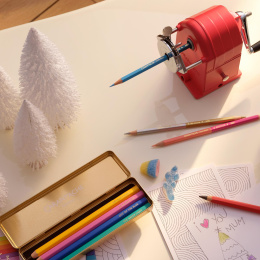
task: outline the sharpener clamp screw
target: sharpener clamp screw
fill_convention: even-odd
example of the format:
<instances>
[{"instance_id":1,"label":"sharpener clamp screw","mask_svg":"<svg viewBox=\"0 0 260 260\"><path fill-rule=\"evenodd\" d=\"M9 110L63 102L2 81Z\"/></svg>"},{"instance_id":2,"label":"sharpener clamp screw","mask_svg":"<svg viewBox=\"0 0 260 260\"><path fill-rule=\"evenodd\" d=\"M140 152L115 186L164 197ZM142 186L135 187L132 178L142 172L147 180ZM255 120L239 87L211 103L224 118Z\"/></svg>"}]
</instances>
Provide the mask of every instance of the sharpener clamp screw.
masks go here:
<instances>
[{"instance_id":1,"label":"sharpener clamp screw","mask_svg":"<svg viewBox=\"0 0 260 260\"><path fill-rule=\"evenodd\" d=\"M230 77L223 72L220 73L220 74L222 78L223 82L227 81L229 78Z\"/></svg>"}]
</instances>

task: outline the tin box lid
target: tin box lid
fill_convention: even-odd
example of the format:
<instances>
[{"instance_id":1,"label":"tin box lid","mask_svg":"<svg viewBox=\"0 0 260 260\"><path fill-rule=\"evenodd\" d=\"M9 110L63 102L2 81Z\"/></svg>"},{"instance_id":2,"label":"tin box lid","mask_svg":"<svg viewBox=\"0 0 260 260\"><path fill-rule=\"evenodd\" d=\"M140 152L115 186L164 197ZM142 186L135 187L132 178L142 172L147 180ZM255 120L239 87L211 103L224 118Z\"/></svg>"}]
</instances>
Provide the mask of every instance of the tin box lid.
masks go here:
<instances>
[{"instance_id":1,"label":"tin box lid","mask_svg":"<svg viewBox=\"0 0 260 260\"><path fill-rule=\"evenodd\" d=\"M78 211L85 206L118 185L129 177L130 173L113 152L108 151L93 160L62 179L23 203L1 216L0 219L1 228L12 245L16 248L20 248L59 223L68 218L74 213Z\"/></svg>"}]
</instances>

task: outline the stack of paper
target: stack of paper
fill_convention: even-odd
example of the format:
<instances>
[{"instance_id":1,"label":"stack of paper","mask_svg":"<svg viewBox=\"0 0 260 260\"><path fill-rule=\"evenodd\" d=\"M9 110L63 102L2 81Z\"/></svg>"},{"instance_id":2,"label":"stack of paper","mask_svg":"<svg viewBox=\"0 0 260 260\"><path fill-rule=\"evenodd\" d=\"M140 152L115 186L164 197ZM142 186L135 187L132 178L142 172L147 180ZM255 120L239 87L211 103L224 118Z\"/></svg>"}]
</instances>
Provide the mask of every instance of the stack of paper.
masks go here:
<instances>
[{"instance_id":1,"label":"stack of paper","mask_svg":"<svg viewBox=\"0 0 260 260\"><path fill-rule=\"evenodd\" d=\"M198 169L193 169L189 171L180 172L181 176L174 193L176 199L172 202L168 201L165 196L162 189L162 185L154 188L149 192L154 202L154 208L153 213L167 244L170 251L174 259L187 259L191 260L195 259L226 260L240 259L253 260L260 256L260 248L258 244L257 236L260 232L260 215L253 213L225 207L203 200L198 196L213 196L236 200L258 205L260 205L259 199L257 200L260 194L260 186L255 185L255 181L253 168L251 164L234 165L222 167L218 167L211 165Z\"/></svg>"}]
</instances>

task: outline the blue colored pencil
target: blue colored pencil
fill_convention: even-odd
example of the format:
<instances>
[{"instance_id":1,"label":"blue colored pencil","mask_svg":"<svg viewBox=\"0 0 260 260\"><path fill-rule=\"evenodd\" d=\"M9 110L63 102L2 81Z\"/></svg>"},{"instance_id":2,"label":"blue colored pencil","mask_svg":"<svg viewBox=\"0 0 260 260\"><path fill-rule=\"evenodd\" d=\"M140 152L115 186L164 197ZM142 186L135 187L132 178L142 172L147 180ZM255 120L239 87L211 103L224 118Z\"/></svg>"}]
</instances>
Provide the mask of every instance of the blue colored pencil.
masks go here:
<instances>
[{"instance_id":1,"label":"blue colored pencil","mask_svg":"<svg viewBox=\"0 0 260 260\"><path fill-rule=\"evenodd\" d=\"M106 230L102 233L97 236L96 237L80 247L76 250L64 258L62 259L65 260L69 260L81 253L86 249L91 246L95 243L109 234L113 231L117 229L135 217L139 215L152 205L151 204L147 202L145 205L136 210L132 213L114 225Z\"/></svg>"},{"instance_id":2,"label":"blue colored pencil","mask_svg":"<svg viewBox=\"0 0 260 260\"><path fill-rule=\"evenodd\" d=\"M58 260L62 259L68 255L69 254L73 252L86 243L93 239L101 233L117 223L121 220L126 217L140 207L147 203L147 200L144 196L143 198L137 201L122 211L93 230L75 242L70 245L66 248L49 259L52 260Z\"/></svg>"},{"instance_id":3,"label":"blue colored pencil","mask_svg":"<svg viewBox=\"0 0 260 260\"><path fill-rule=\"evenodd\" d=\"M113 84L110 87L120 84L127 81L136 76L144 72L165 61L170 59L172 57L172 53L168 53L163 56L136 70L123 77L118 80ZM184 45L178 48L177 49L179 53L180 53L190 48L191 48L191 44L189 42Z\"/></svg>"}]
</instances>

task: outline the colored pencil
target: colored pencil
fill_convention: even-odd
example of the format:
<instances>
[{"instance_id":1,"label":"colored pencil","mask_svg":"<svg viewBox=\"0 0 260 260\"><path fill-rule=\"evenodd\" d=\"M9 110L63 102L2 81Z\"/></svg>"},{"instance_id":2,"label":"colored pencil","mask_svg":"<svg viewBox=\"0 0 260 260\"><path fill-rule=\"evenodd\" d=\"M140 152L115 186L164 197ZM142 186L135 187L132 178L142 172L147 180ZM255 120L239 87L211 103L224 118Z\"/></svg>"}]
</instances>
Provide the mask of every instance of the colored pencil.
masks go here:
<instances>
[{"instance_id":1,"label":"colored pencil","mask_svg":"<svg viewBox=\"0 0 260 260\"><path fill-rule=\"evenodd\" d=\"M260 213L260 206L250 204L237 201L227 199L223 198L221 198L213 196L198 196L203 199L211 202L214 203L221 205L230 207L239 209L256 213Z\"/></svg>"},{"instance_id":2,"label":"colored pencil","mask_svg":"<svg viewBox=\"0 0 260 260\"><path fill-rule=\"evenodd\" d=\"M5 240L0 241L0 249L2 245L10 244L8 240L7 239Z\"/></svg>"},{"instance_id":3,"label":"colored pencil","mask_svg":"<svg viewBox=\"0 0 260 260\"><path fill-rule=\"evenodd\" d=\"M69 255L62 259L65 260L69 260L71 259L95 243L123 225L135 217L139 215L152 205L149 204L151 203L146 203L146 204L135 211L108 229L91 240L73 252Z\"/></svg>"},{"instance_id":4,"label":"colored pencil","mask_svg":"<svg viewBox=\"0 0 260 260\"><path fill-rule=\"evenodd\" d=\"M259 119L259 115L256 115L252 116L229 122L215 126L197 131L193 132L183 135L165 140L153 145L152 147L162 147L166 146L180 142L209 134L210 134L233 127L237 126L254 121Z\"/></svg>"},{"instance_id":5,"label":"colored pencil","mask_svg":"<svg viewBox=\"0 0 260 260\"><path fill-rule=\"evenodd\" d=\"M102 224L120 212L128 207L135 202L145 196L143 191L139 191L139 192L130 197L129 198L110 210L106 213L95 220L66 239L39 257L38 260L47 260L54 256L56 254L75 242L82 237Z\"/></svg>"},{"instance_id":6,"label":"colored pencil","mask_svg":"<svg viewBox=\"0 0 260 260\"><path fill-rule=\"evenodd\" d=\"M16 249L12 247L9 247L11 248L1 250L1 252L0 252L2 255L11 253L16 252L17 252L17 249Z\"/></svg>"},{"instance_id":7,"label":"colored pencil","mask_svg":"<svg viewBox=\"0 0 260 260\"><path fill-rule=\"evenodd\" d=\"M62 259L68 255L72 253L83 245L85 244L96 237L100 234L126 217L130 214L134 212L134 211L147 203L147 200L144 196L143 198L137 201L129 206L125 209L114 216L96 228L71 244L61 251L49 259L52 260L58 260Z\"/></svg>"},{"instance_id":8,"label":"colored pencil","mask_svg":"<svg viewBox=\"0 0 260 260\"><path fill-rule=\"evenodd\" d=\"M1 260L4 259L9 259L15 257L19 257L19 254L17 248L16 251L11 252L9 253L3 254L1 250L0 260L1 258Z\"/></svg>"},{"instance_id":9,"label":"colored pencil","mask_svg":"<svg viewBox=\"0 0 260 260\"><path fill-rule=\"evenodd\" d=\"M110 86L111 87L120 84L129 80L144 72L165 61L170 59L172 57L172 53L167 53L169 54L166 54L144 66L130 73L116 81L115 83ZM177 49L179 53L180 53L192 47L190 42L189 42L184 45L178 48Z\"/></svg>"},{"instance_id":10,"label":"colored pencil","mask_svg":"<svg viewBox=\"0 0 260 260\"><path fill-rule=\"evenodd\" d=\"M17 255L17 256L9 258L6 259L10 260L20 260L19 255Z\"/></svg>"},{"instance_id":11,"label":"colored pencil","mask_svg":"<svg viewBox=\"0 0 260 260\"><path fill-rule=\"evenodd\" d=\"M217 124L234 121L240 119L244 118L245 117L238 116L235 116L231 117L226 117L222 118L210 119L198 121L184 123L171 126L155 128L146 129L140 130L136 130L129 132L125 133L125 135L132 135L132 136L148 134L154 133L158 133L168 131L183 129L201 126L211 125L213 124Z\"/></svg>"},{"instance_id":12,"label":"colored pencil","mask_svg":"<svg viewBox=\"0 0 260 260\"><path fill-rule=\"evenodd\" d=\"M7 244L3 244L0 246L0 250L5 250L11 248L12 249L13 248L11 244L9 243Z\"/></svg>"},{"instance_id":13,"label":"colored pencil","mask_svg":"<svg viewBox=\"0 0 260 260\"><path fill-rule=\"evenodd\" d=\"M72 235L85 226L99 217L107 212L112 208L118 205L119 204L124 200L128 198L139 191L139 188L136 186L134 186L108 203L97 210L77 223L60 234L43 245L34 251L31 255L34 259L40 256L44 253L52 248L67 238Z\"/></svg>"}]
</instances>

